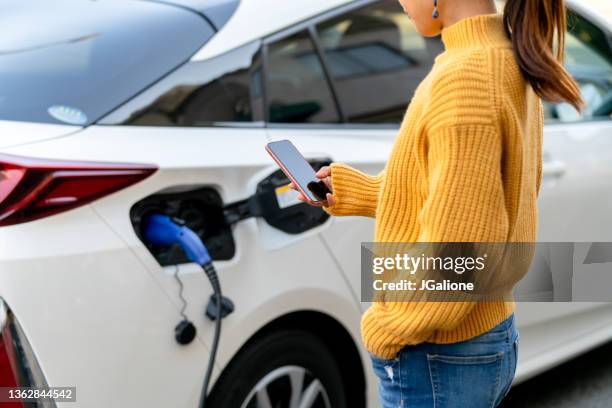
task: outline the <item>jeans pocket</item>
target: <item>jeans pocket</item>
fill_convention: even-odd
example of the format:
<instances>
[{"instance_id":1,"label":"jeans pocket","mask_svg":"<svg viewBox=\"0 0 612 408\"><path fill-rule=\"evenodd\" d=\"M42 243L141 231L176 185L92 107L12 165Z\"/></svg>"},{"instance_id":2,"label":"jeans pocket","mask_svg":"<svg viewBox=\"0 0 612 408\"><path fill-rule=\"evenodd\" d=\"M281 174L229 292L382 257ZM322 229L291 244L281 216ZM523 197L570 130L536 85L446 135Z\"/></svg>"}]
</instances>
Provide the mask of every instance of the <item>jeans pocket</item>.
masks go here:
<instances>
[{"instance_id":1,"label":"jeans pocket","mask_svg":"<svg viewBox=\"0 0 612 408\"><path fill-rule=\"evenodd\" d=\"M464 407L483 408L493 407L498 393L503 358L505 353L501 352L495 354L470 356L456 356L432 354L427 355L432 386L435 408L460 408Z\"/></svg>"},{"instance_id":2,"label":"jeans pocket","mask_svg":"<svg viewBox=\"0 0 612 408\"><path fill-rule=\"evenodd\" d=\"M512 355L511 374L512 378L514 378L516 371L518 359L518 346L519 340L518 338L514 341L512 349Z\"/></svg>"},{"instance_id":3,"label":"jeans pocket","mask_svg":"<svg viewBox=\"0 0 612 408\"><path fill-rule=\"evenodd\" d=\"M399 358L391 359L383 359L371 354L370 355L372 362L373 369L375 373L379 378L383 384L386 382L395 383L395 381L399 375Z\"/></svg>"},{"instance_id":4,"label":"jeans pocket","mask_svg":"<svg viewBox=\"0 0 612 408\"><path fill-rule=\"evenodd\" d=\"M515 375L517 366L518 354L518 337L513 343L507 353L506 360L506 365L505 374L504 378L500 381L501 391L498 399L496 403L496 406L500 404L505 397L509 394Z\"/></svg>"},{"instance_id":5,"label":"jeans pocket","mask_svg":"<svg viewBox=\"0 0 612 408\"><path fill-rule=\"evenodd\" d=\"M509 368L508 377L506 380L507 386L503 394L502 398L506 396L509 392L516 373L518 358L518 343L519 341L518 338L514 341L509 353Z\"/></svg>"},{"instance_id":6,"label":"jeans pocket","mask_svg":"<svg viewBox=\"0 0 612 408\"><path fill-rule=\"evenodd\" d=\"M390 359L383 359L370 354L372 362L373 370L379 381L379 396L382 408L394 408L402 406L403 402L403 398L401 386L400 358Z\"/></svg>"}]
</instances>

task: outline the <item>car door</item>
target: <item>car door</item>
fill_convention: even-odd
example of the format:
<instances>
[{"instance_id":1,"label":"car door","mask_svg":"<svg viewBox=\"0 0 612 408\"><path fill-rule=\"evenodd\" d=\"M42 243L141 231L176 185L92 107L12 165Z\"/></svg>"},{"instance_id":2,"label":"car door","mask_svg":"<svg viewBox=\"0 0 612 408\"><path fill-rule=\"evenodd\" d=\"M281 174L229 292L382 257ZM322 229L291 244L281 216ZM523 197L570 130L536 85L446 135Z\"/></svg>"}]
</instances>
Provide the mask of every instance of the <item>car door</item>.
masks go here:
<instances>
[{"instance_id":1,"label":"car door","mask_svg":"<svg viewBox=\"0 0 612 408\"><path fill-rule=\"evenodd\" d=\"M382 170L386 162L408 103L416 87L431 68L434 58L442 49L438 39L427 40L418 35L408 17L394 0L383 0L337 10L294 29L267 39L266 99L269 139L274 140L288 139L292 141L303 154L317 165L330 161L346 163L369 174L376 174ZM360 251L359 242L373 240L373 219L359 217L339 217L331 220L319 237L333 254L357 298L361 294Z\"/></svg>"},{"instance_id":2,"label":"car door","mask_svg":"<svg viewBox=\"0 0 612 408\"><path fill-rule=\"evenodd\" d=\"M540 240L583 241L610 241L612 234L610 229L601 227L612 225L612 214L609 210L612 204L612 190L610 180L612 173L612 52L610 48L609 35L585 18L575 13L570 16L570 29L566 41L566 66L579 83L586 105L580 114L568 104L546 105L545 112L546 127L543 150L543 185L541 195Z\"/></svg>"},{"instance_id":3,"label":"car door","mask_svg":"<svg viewBox=\"0 0 612 408\"><path fill-rule=\"evenodd\" d=\"M275 204L274 191L282 175L264 149L267 137L261 118L261 41L255 41L207 60L189 62L108 116L97 126L90 127L82 137L88 141L82 145L66 143L61 148L65 157L74 156L86 160L155 163L159 169L151 178L133 188L93 204L96 211L126 243L176 306L178 324L180 307L195 325L202 344L209 346L213 323L203 315L212 289L200 267L187 260L180 248L158 248L143 244L143 221L149 213L160 212L182 220L202 238L215 262L224 294L235 303L235 311L224 321L218 367L223 367L254 333L279 316L299 310L325 311L342 321L358 322L356 304L333 259L322 242L308 231L324 222L319 210L304 204L293 208ZM189 355L189 362L179 359L185 366L181 371L188 374L186 397L196 402L206 357L193 351ZM295 263L306 254L320 254L305 263ZM321 297L326 294L324 301L317 305L313 300ZM172 327L168 327L169 345Z\"/></svg>"},{"instance_id":4,"label":"car door","mask_svg":"<svg viewBox=\"0 0 612 408\"><path fill-rule=\"evenodd\" d=\"M519 310L526 307L523 322L529 324L569 315L600 306L585 301L601 301L610 299L606 277L612 270L612 263L600 262L589 263L586 258L593 242L612 242L612 183L612 125L610 104L612 100L612 55L609 30L598 26L583 15L573 12L569 16L569 30L566 41L566 66L579 83L586 105L581 115L568 104L545 104L545 127L543 149L543 178L539 201L539 232L538 241L576 243L572 251L562 251L560 244L550 244L549 258L556 270L551 270L556 292L561 291L566 301L571 296L575 302L571 304L519 304Z\"/></svg>"}]
</instances>

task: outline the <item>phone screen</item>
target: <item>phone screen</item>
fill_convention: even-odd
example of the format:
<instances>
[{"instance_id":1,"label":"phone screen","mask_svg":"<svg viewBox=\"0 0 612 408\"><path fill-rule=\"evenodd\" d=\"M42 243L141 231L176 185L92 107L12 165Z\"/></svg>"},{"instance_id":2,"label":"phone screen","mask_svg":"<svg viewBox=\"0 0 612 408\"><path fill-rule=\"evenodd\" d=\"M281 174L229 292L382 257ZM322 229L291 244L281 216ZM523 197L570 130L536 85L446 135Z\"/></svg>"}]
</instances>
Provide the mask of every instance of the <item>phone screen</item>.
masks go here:
<instances>
[{"instance_id":1,"label":"phone screen","mask_svg":"<svg viewBox=\"0 0 612 408\"><path fill-rule=\"evenodd\" d=\"M312 167L290 141L286 140L276 142L272 142L267 145L268 149L278 163L289 178L294 180L308 196L311 201L321 201L326 199L326 194L329 190L322 181L317 178L314 170Z\"/></svg>"}]
</instances>

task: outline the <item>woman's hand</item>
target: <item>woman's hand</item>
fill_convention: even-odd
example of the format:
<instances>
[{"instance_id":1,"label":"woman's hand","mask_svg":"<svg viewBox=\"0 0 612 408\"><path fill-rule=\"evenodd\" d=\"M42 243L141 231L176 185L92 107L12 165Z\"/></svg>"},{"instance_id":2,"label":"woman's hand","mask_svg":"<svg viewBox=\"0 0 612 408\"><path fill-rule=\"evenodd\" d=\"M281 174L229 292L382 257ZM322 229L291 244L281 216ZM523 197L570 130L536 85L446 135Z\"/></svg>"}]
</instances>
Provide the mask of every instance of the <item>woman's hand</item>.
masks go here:
<instances>
[{"instance_id":1,"label":"woman's hand","mask_svg":"<svg viewBox=\"0 0 612 408\"><path fill-rule=\"evenodd\" d=\"M327 193L325 201L322 201L311 203L308 200L297 188L293 183L289 183L289 187L299 193L298 200L308 203L314 206L321 206L330 207L335 204L335 199L331 193ZM331 166L323 166L317 171L316 175L319 179L323 181L329 190L332 191L331 174Z\"/></svg>"}]
</instances>

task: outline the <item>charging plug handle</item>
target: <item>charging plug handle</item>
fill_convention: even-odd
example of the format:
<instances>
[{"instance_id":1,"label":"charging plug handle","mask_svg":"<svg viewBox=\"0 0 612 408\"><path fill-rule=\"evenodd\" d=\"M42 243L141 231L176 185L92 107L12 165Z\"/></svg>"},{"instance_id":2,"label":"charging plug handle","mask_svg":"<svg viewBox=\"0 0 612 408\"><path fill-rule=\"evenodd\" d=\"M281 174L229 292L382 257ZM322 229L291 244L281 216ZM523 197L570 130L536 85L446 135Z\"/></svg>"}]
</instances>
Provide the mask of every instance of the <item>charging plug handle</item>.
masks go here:
<instances>
[{"instance_id":1,"label":"charging plug handle","mask_svg":"<svg viewBox=\"0 0 612 408\"><path fill-rule=\"evenodd\" d=\"M158 246L169 246L179 244L189 259L194 262L202 266L213 261L206 247L198 235L192 230L178 221L166 215L155 214L146 218L144 225L144 238L148 244Z\"/></svg>"}]
</instances>

